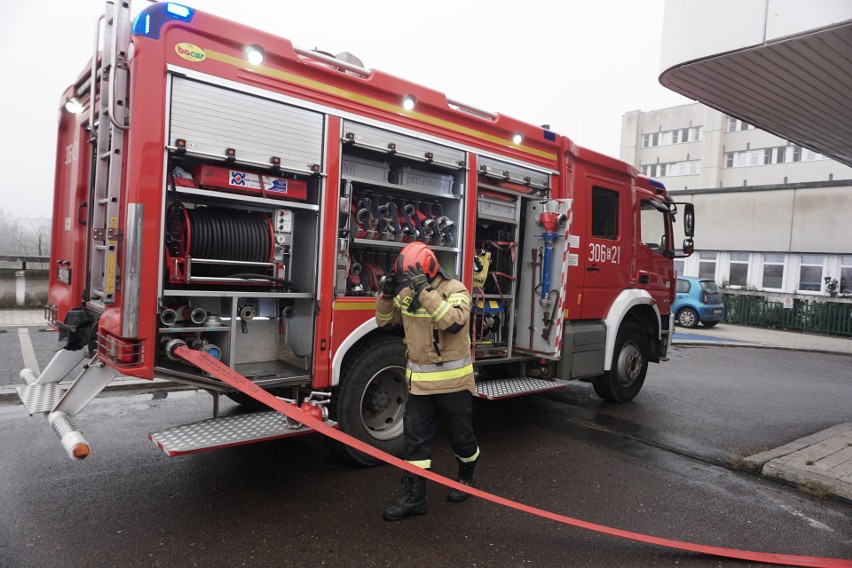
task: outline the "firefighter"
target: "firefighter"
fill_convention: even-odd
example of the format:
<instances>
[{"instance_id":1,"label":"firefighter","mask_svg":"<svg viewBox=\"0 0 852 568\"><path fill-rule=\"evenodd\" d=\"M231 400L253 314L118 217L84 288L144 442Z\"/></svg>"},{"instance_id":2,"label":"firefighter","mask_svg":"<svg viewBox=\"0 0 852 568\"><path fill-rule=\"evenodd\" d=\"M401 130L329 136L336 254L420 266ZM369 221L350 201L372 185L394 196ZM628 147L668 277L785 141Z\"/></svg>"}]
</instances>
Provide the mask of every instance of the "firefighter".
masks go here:
<instances>
[{"instance_id":1,"label":"firefighter","mask_svg":"<svg viewBox=\"0 0 852 568\"><path fill-rule=\"evenodd\" d=\"M383 279L376 305L376 321L379 326L402 324L407 351L407 379L409 391L404 420L405 460L420 468L431 469L432 447L439 423L443 423L458 463L458 482L473 487L475 482L474 473L480 452L472 425L472 399L475 389L470 343L469 325L471 305L470 295L462 283L449 277L440 265L434 252L422 242L412 242L401 251L395 263L393 275ZM426 479L406 472L401 480L406 492L400 502L384 511L384 520L393 521L427 513ZM470 494L452 489L447 497L450 502L463 502Z\"/></svg>"}]
</instances>

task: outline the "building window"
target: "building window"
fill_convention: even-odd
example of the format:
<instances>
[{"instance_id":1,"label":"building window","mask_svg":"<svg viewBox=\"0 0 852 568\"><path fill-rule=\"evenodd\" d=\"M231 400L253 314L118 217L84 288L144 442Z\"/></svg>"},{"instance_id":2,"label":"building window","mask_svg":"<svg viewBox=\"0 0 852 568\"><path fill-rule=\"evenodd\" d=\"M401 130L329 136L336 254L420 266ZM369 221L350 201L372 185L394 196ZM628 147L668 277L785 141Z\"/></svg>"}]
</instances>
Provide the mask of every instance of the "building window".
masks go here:
<instances>
[{"instance_id":1,"label":"building window","mask_svg":"<svg viewBox=\"0 0 852 568\"><path fill-rule=\"evenodd\" d=\"M825 255L801 255L800 268L799 285L798 289L801 291L814 291L818 292L822 290Z\"/></svg>"},{"instance_id":2,"label":"building window","mask_svg":"<svg viewBox=\"0 0 852 568\"><path fill-rule=\"evenodd\" d=\"M642 165L641 170L643 174L653 178L662 177L670 177L690 175L696 175L700 173L700 159L680 162L651 164Z\"/></svg>"},{"instance_id":3,"label":"building window","mask_svg":"<svg viewBox=\"0 0 852 568\"><path fill-rule=\"evenodd\" d=\"M842 294L852 294L852 255L843 255L841 258L841 264L839 288L839 292Z\"/></svg>"},{"instance_id":4,"label":"building window","mask_svg":"<svg viewBox=\"0 0 852 568\"><path fill-rule=\"evenodd\" d=\"M654 147L659 145L659 133L649 133L643 135L643 147L647 148L648 147Z\"/></svg>"},{"instance_id":5,"label":"building window","mask_svg":"<svg viewBox=\"0 0 852 568\"><path fill-rule=\"evenodd\" d=\"M826 160L828 158L820 154L807 150L803 150L800 146L792 146L767 148L733 152L726 152L726 168L743 167L787 163L805 161Z\"/></svg>"},{"instance_id":6,"label":"building window","mask_svg":"<svg viewBox=\"0 0 852 568\"><path fill-rule=\"evenodd\" d=\"M730 264L728 281L731 286L746 287L748 280L749 253L735 252L730 253Z\"/></svg>"},{"instance_id":7,"label":"building window","mask_svg":"<svg viewBox=\"0 0 852 568\"><path fill-rule=\"evenodd\" d=\"M794 145L793 147L792 145L791 160L789 160L793 162L797 162L801 161L801 154L802 148L799 146Z\"/></svg>"},{"instance_id":8,"label":"building window","mask_svg":"<svg viewBox=\"0 0 852 568\"><path fill-rule=\"evenodd\" d=\"M592 219L592 236L599 238L613 240L618 239L619 201L619 196L618 192L596 186L592 187L592 205L591 209Z\"/></svg>"},{"instance_id":9,"label":"building window","mask_svg":"<svg viewBox=\"0 0 852 568\"><path fill-rule=\"evenodd\" d=\"M643 134L643 138L642 147L644 148L700 141L702 138L702 126L693 127Z\"/></svg>"},{"instance_id":10,"label":"building window","mask_svg":"<svg viewBox=\"0 0 852 568\"><path fill-rule=\"evenodd\" d=\"M717 252L699 252L699 278L706 278L715 280L715 276L717 259Z\"/></svg>"},{"instance_id":11,"label":"building window","mask_svg":"<svg viewBox=\"0 0 852 568\"><path fill-rule=\"evenodd\" d=\"M732 117L728 117L728 127L727 131L730 132L740 131L747 130L751 130L755 128L754 126Z\"/></svg>"},{"instance_id":12,"label":"building window","mask_svg":"<svg viewBox=\"0 0 852 568\"><path fill-rule=\"evenodd\" d=\"M702 138L702 126L692 127L689 130L689 137L688 142L700 141ZM687 140L682 140L685 141Z\"/></svg>"},{"instance_id":13,"label":"building window","mask_svg":"<svg viewBox=\"0 0 852 568\"><path fill-rule=\"evenodd\" d=\"M782 289L783 285L784 267L784 254L772 253L764 254L763 279L762 287L765 289Z\"/></svg>"},{"instance_id":14,"label":"building window","mask_svg":"<svg viewBox=\"0 0 852 568\"><path fill-rule=\"evenodd\" d=\"M675 275L680 276L684 275L685 261L682 259L675 259L674 262ZM850 274L849 278L850 282L850 287L852 287L852 266L850 266ZM852 262L852 257L850 257L850 262Z\"/></svg>"}]
</instances>

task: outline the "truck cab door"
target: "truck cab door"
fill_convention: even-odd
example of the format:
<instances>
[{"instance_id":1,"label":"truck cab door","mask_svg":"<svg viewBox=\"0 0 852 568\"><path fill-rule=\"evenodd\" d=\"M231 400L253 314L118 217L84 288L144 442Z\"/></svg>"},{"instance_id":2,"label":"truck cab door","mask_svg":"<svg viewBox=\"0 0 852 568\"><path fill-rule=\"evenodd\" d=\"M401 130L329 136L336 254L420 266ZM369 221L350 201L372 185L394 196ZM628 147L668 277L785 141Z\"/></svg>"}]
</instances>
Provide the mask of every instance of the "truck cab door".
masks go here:
<instances>
[{"instance_id":1,"label":"truck cab door","mask_svg":"<svg viewBox=\"0 0 852 568\"><path fill-rule=\"evenodd\" d=\"M674 280L674 271L672 259L674 255L673 237L668 209L662 201L640 194L636 202L636 211L635 218L639 224L637 231L638 241L636 248L636 272L634 276L636 287L647 290L656 301L661 314L669 314L672 303Z\"/></svg>"},{"instance_id":2,"label":"truck cab door","mask_svg":"<svg viewBox=\"0 0 852 568\"><path fill-rule=\"evenodd\" d=\"M587 200L587 206L582 214L586 216L586 234L580 235L578 267L583 279L582 295L580 309L582 319L604 319L615 299L626 287L632 287L634 254L632 211L629 189L624 183L589 175L586 179L585 193Z\"/></svg>"}]
</instances>

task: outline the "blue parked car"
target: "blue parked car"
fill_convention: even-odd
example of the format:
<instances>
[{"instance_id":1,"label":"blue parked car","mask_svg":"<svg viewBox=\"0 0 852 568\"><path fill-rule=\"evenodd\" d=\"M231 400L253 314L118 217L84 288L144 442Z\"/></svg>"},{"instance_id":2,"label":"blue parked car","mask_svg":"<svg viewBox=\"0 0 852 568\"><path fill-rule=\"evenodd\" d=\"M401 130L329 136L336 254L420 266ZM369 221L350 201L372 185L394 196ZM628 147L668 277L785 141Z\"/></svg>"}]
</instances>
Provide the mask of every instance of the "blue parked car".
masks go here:
<instances>
[{"instance_id":1,"label":"blue parked car","mask_svg":"<svg viewBox=\"0 0 852 568\"><path fill-rule=\"evenodd\" d=\"M700 322L706 327L713 327L724 318L724 307L719 289L714 280L694 277L677 277L676 296L672 309L677 324L686 328L695 328Z\"/></svg>"}]
</instances>

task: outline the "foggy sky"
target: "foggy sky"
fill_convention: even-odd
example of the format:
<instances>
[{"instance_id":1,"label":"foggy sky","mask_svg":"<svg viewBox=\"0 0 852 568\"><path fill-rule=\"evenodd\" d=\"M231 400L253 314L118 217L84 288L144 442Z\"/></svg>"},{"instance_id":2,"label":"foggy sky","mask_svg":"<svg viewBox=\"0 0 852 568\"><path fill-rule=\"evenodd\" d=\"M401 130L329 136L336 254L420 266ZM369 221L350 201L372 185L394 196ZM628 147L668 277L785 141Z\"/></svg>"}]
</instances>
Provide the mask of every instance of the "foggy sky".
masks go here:
<instances>
[{"instance_id":1,"label":"foggy sky","mask_svg":"<svg viewBox=\"0 0 852 568\"><path fill-rule=\"evenodd\" d=\"M658 85L663 0L548 1L462 0L311 0L296 2L281 0L196 0L186 4L288 38L298 47L316 48L333 53L348 51L360 57L365 65L445 92L449 98L536 124L546 124L583 146L618 157L622 114L632 110L650 110L691 102ZM61 93L79 74L92 54L95 22L104 9L103 0L6 1L0 5L0 69L5 80L0 99L5 112L0 145L0 164L5 174L0 209L13 216L51 216L57 121ZM135 1L134 14L147 3Z\"/></svg>"}]
</instances>

